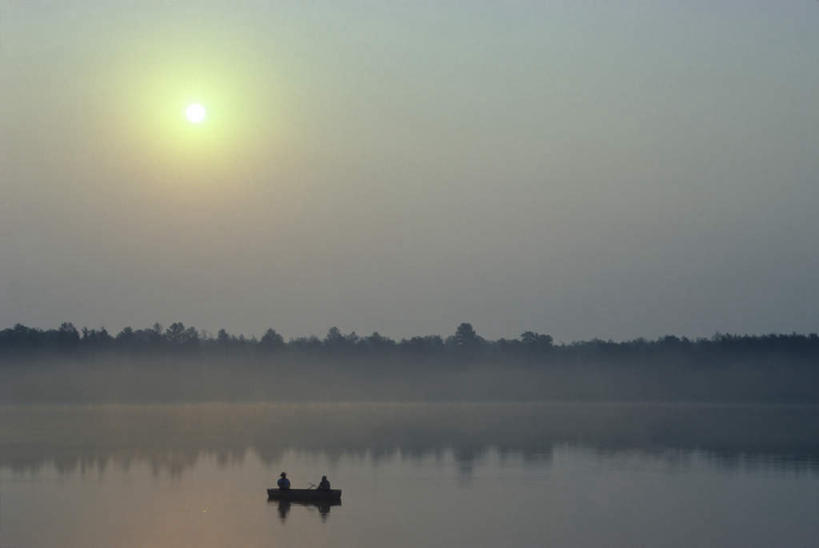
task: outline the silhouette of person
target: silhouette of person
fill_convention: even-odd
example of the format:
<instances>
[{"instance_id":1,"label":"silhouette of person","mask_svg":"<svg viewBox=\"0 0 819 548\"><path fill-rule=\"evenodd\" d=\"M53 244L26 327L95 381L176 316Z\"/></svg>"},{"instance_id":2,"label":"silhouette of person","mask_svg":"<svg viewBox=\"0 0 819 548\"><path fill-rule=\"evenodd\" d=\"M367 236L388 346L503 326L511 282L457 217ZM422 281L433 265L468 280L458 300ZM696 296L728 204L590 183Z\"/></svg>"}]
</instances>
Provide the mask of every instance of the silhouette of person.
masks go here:
<instances>
[{"instance_id":1,"label":"silhouette of person","mask_svg":"<svg viewBox=\"0 0 819 548\"><path fill-rule=\"evenodd\" d=\"M321 480L317 488L319 490L329 491L331 489L330 484L328 480L326 475L323 475Z\"/></svg>"},{"instance_id":2,"label":"silhouette of person","mask_svg":"<svg viewBox=\"0 0 819 548\"><path fill-rule=\"evenodd\" d=\"M289 490L290 488L290 482L288 478L287 479L286 474L287 473L283 472L280 474L280 478L277 482L278 488L281 490Z\"/></svg>"}]
</instances>

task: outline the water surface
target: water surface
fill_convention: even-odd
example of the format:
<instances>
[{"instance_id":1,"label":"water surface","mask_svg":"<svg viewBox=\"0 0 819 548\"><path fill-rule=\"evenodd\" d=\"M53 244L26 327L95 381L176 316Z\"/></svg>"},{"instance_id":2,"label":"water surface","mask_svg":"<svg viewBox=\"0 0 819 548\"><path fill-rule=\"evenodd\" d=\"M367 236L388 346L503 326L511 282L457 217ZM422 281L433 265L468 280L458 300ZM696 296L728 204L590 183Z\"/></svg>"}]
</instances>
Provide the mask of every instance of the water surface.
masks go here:
<instances>
[{"instance_id":1,"label":"water surface","mask_svg":"<svg viewBox=\"0 0 819 548\"><path fill-rule=\"evenodd\" d=\"M0 546L445 546L460 545L483 546L813 546L819 534L819 408L801 407L575 404L199 404L195 405L5 406L0 411ZM264 491L282 469L288 471L296 486L306 486L326 473L343 494L343 505L329 508L268 503Z\"/></svg>"}]
</instances>

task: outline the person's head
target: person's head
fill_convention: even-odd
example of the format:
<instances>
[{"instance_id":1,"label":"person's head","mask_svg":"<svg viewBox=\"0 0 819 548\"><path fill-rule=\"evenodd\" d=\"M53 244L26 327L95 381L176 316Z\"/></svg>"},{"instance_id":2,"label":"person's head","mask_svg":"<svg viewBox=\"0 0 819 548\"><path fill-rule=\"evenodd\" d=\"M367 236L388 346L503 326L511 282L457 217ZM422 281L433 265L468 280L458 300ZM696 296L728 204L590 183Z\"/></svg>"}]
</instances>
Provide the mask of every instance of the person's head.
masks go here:
<instances>
[{"instance_id":1,"label":"person's head","mask_svg":"<svg viewBox=\"0 0 819 548\"><path fill-rule=\"evenodd\" d=\"M322 480L327 480L327 476L325 475L323 475L322 478Z\"/></svg>"},{"instance_id":2,"label":"person's head","mask_svg":"<svg viewBox=\"0 0 819 548\"><path fill-rule=\"evenodd\" d=\"M286 477L286 473L284 472L283 471L280 475L280 477L284 478Z\"/></svg>"}]
</instances>

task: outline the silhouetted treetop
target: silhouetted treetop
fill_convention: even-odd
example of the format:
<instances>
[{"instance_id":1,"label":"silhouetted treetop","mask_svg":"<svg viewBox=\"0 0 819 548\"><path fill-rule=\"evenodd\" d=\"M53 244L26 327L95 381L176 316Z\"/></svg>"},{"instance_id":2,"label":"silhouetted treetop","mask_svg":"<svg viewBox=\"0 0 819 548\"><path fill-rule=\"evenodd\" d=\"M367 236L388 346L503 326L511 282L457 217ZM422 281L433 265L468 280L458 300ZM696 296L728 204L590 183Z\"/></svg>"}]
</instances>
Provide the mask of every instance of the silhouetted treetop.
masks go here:
<instances>
[{"instance_id":1,"label":"silhouetted treetop","mask_svg":"<svg viewBox=\"0 0 819 548\"><path fill-rule=\"evenodd\" d=\"M452 340L455 347L462 349L469 349L477 347L484 340L479 337L473 327L470 323L461 323L457 328Z\"/></svg>"}]
</instances>

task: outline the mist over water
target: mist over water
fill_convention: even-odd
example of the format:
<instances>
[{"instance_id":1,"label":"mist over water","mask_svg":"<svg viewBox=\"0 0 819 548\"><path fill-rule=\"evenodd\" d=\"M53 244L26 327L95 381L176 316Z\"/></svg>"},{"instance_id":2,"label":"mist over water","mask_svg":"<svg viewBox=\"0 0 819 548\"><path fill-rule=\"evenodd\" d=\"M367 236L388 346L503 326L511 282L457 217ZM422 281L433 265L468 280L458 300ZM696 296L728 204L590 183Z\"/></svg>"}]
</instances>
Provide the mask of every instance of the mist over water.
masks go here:
<instances>
[{"instance_id":1,"label":"mist over water","mask_svg":"<svg viewBox=\"0 0 819 548\"><path fill-rule=\"evenodd\" d=\"M0 489L3 505L1 546L339 546L343 547L418 546L739 546L809 545L819 534L814 517L819 506L819 386L815 362L819 345L817 335L721 336L693 341L676 337L616 342L595 340L556 345L550 336L526 331L517 339L486 340L464 322L451 337L429 336L395 341L376 334L363 337L330 329L326 338L284 339L271 329L259 340L221 333L209 338L177 322L166 329L125 330L113 337L103 330L76 330L69 323L49 331L18 326L0 331ZM324 473L342 494L342 505L266 501L266 491L285 470L296 488L310 488Z\"/></svg>"},{"instance_id":2,"label":"mist over water","mask_svg":"<svg viewBox=\"0 0 819 548\"><path fill-rule=\"evenodd\" d=\"M368 456L377 461L399 452L404 458L422 458L452 450L461 462L469 463L491 450L533 458L545 458L556 446L579 446L602 453L637 451L658 454L701 452L718 461L775 462L811 468L819 462L819 406L616 403L316 403L242 404L220 403L142 405L4 405L0 436L0 466L23 471L49 464L65 470L116 463L123 458L148 461L152 467L180 472L204 453L235 461L251 450L264 462L279 460L285 451L319 452L332 459L343 455Z\"/></svg>"},{"instance_id":3,"label":"mist over water","mask_svg":"<svg viewBox=\"0 0 819 548\"><path fill-rule=\"evenodd\" d=\"M0 538L4 546L265 546L270 545L361 546L470 545L675 546L742 546L809 545L819 532L813 516L819 508L819 408L812 406L605 404L456 404L357 403L245 404L212 403L149 405L7 405L0 407L0 487L3 499ZM285 469L297 487L306 487L326 473L343 494L342 505L328 508L267 503L264 490Z\"/></svg>"}]
</instances>

